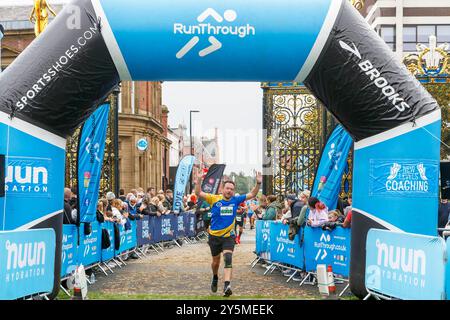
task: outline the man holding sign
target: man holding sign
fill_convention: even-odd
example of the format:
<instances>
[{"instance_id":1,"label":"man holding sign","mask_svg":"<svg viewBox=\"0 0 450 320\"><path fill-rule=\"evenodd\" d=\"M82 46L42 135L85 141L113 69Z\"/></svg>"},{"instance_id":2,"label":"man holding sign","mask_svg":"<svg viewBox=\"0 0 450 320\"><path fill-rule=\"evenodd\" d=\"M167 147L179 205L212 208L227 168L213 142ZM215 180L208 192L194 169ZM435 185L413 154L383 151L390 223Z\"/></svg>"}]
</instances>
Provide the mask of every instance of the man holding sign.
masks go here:
<instances>
[{"instance_id":1,"label":"man holding sign","mask_svg":"<svg viewBox=\"0 0 450 320\"><path fill-rule=\"evenodd\" d=\"M217 292L218 278L218 272L220 265L220 259L222 251L225 265L224 274L224 296L227 297L231 296L232 259L235 243L235 234L234 230L237 211L240 203L255 198L259 191L262 181L262 175L258 172L256 178L256 185L251 192L245 195L235 196L235 183L231 181L225 181L223 184L223 190L221 195L215 195L206 193L201 190L202 180L201 175L197 175L198 179L195 188L196 195L211 205L211 219L210 226L208 230L209 235L209 239L208 243L210 247L212 256L212 264L213 278L211 286L212 292Z\"/></svg>"}]
</instances>

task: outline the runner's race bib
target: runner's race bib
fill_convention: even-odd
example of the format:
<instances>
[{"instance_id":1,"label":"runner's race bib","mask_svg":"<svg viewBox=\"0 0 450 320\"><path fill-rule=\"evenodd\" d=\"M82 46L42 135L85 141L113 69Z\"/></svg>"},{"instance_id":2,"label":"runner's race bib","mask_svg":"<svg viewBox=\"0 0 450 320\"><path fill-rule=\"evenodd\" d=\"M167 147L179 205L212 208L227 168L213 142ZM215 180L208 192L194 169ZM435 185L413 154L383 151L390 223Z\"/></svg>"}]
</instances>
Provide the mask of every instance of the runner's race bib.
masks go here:
<instances>
[{"instance_id":1,"label":"runner's race bib","mask_svg":"<svg viewBox=\"0 0 450 320\"><path fill-rule=\"evenodd\" d=\"M238 215L237 217L236 215L236 220L237 222L241 222L242 221L242 217Z\"/></svg>"},{"instance_id":2,"label":"runner's race bib","mask_svg":"<svg viewBox=\"0 0 450 320\"><path fill-rule=\"evenodd\" d=\"M223 216L232 216L233 214L233 208L231 207L221 207L220 211L220 215Z\"/></svg>"}]
</instances>

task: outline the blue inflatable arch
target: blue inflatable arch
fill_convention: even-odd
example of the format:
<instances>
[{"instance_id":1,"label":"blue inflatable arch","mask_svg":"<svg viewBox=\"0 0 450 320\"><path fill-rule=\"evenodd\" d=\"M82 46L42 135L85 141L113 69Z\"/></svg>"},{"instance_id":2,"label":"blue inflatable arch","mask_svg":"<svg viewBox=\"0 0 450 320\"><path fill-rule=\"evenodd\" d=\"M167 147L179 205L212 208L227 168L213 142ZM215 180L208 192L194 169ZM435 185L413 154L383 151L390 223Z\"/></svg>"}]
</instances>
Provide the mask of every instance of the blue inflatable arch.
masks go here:
<instances>
[{"instance_id":1,"label":"blue inflatable arch","mask_svg":"<svg viewBox=\"0 0 450 320\"><path fill-rule=\"evenodd\" d=\"M439 106L349 3L342 0L244 0L154 0L77 0L66 6L45 32L34 41L0 77L0 155L6 155L6 193L0 197L0 215L2 230L50 227L55 229L58 243L56 256L60 256L61 230L63 203L65 140L93 111L121 80L284 81L303 82L340 122L355 140L353 212L351 270L351 289L358 296L364 296L365 241L368 230L373 227L432 235L436 234L438 193L439 144L441 116ZM23 167L40 168L41 177L25 179L10 173ZM59 260L55 266L55 293L59 285ZM45 167L46 180L41 178Z\"/></svg>"}]
</instances>

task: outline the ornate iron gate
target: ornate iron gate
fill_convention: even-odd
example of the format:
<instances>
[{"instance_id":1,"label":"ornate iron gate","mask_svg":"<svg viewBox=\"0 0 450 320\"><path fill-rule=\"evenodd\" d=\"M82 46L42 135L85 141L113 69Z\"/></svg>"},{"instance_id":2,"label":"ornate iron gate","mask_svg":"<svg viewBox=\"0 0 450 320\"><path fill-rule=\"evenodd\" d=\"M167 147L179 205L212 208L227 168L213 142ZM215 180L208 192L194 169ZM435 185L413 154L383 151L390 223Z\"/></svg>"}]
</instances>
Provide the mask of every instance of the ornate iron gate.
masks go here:
<instances>
[{"instance_id":1,"label":"ornate iron gate","mask_svg":"<svg viewBox=\"0 0 450 320\"><path fill-rule=\"evenodd\" d=\"M263 122L265 131L263 168L265 173L264 190L265 194L285 195L307 189L312 190L316 171L320 161L321 153L329 135L336 124L333 118L314 96L310 93L306 87L296 83L263 83L262 87L264 91L264 105ZM350 155L342 183L342 197L351 193L352 159Z\"/></svg>"},{"instance_id":2,"label":"ornate iron gate","mask_svg":"<svg viewBox=\"0 0 450 320\"><path fill-rule=\"evenodd\" d=\"M116 181L115 176L116 172L115 168L116 164L115 141L115 126L117 122L115 120L116 114L115 109L117 106L115 95L111 94L108 101L111 103L110 113L108 121L107 135L106 136L105 151L101 176L99 195L106 195L107 191L116 191L115 185ZM72 189L77 187L77 173L78 147L81 128L78 128L72 136L67 139L66 154L65 186Z\"/></svg>"}]
</instances>

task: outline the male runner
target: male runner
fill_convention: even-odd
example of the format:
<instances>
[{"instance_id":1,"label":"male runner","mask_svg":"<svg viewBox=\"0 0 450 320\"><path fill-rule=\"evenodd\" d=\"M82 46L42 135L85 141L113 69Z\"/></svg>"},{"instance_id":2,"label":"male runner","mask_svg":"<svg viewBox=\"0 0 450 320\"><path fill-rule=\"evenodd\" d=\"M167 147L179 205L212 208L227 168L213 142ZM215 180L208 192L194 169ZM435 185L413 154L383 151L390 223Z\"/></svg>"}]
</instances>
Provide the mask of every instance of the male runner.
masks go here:
<instances>
[{"instance_id":1,"label":"male runner","mask_svg":"<svg viewBox=\"0 0 450 320\"><path fill-rule=\"evenodd\" d=\"M218 272L220 265L221 252L223 253L224 265L224 297L229 297L232 293L231 287L232 269L232 256L235 244L235 233L234 231L236 215L239 204L245 201L256 197L259 191L262 181L262 177L261 173L257 173L256 180L256 185L249 194L240 196L235 196L235 183L231 181L224 181L223 186L222 195L207 194L201 190L202 180L201 175L196 175L199 177L195 187L195 191L197 196L209 203L212 207L211 212L211 219L210 226L208 230L209 236L209 244L212 256L212 265L213 277L211 285L212 292L217 292L218 280Z\"/></svg>"}]
</instances>

